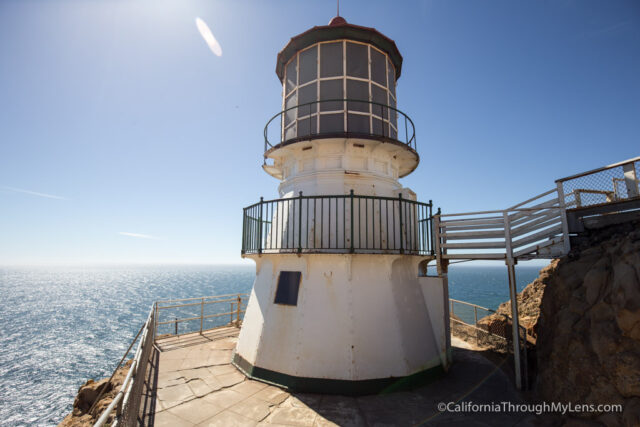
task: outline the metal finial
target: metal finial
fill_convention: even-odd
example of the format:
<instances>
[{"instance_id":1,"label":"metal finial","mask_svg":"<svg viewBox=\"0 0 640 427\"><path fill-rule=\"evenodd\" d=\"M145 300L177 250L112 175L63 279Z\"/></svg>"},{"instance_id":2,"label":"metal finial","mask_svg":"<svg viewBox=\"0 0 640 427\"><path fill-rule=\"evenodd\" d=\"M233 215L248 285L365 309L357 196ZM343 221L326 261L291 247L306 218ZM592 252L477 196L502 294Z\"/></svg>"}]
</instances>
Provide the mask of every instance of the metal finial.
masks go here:
<instances>
[{"instance_id":1,"label":"metal finial","mask_svg":"<svg viewBox=\"0 0 640 427\"><path fill-rule=\"evenodd\" d=\"M335 16L340 16L339 7L339 0L337 0L337 15Z\"/></svg>"}]
</instances>

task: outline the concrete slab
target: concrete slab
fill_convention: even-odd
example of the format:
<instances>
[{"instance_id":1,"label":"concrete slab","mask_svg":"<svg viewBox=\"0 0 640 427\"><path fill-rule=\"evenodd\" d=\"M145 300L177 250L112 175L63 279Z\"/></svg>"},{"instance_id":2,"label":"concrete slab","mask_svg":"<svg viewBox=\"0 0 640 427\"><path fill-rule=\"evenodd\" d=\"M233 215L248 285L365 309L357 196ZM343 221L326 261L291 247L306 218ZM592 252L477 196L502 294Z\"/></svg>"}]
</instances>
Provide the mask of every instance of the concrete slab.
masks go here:
<instances>
[{"instance_id":1,"label":"concrete slab","mask_svg":"<svg viewBox=\"0 0 640 427\"><path fill-rule=\"evenodd\" d=\"M206 421L199 424L198 427L246 427L252 427L258 424L257 422L231 411L223 411L223 412Z\"/></svg>"},{"instance_id":2,"label":"concrete slab","mask_svg":"<svg viewBox=\"0 0 640 427\"><path fill-rule=\"evenodd\" d=\"M202 399L195 399L177 406L168 410L168 412L193 424L198 424L213 417L223 411L224 408Z\"/></svg>"},{"instance_id":3,"label":"concrete slab","mask_svg":"<svg viewBox=\"0 0 640 427\"><path fill-rule=\"evenodd\" d=\"M255 421L258 422L263 420L271 414L271 410L274 405L256 398L254 397L249 397L230 407L229 410Z\"/></svg>"},{"instance_id":4,"label":"concrete slab","mask_svg":"<svg viewBox=\"0 0 640 427\"><path fill-rule=\"evenodd\" d=\"M268 423L285 424L283 425L306 427L312 427L317 416L317 414L313 409L307 408L285 407L279 407L275 409L267 420Z\"/></svg>"},{"instance_id":5,"label":"concrete slab","mask_svg":"<svg viewBox=\"0 0 640 427\"><path fill-rule=\"evenodd\" d=\"M354 397L297 393L292 393L275 386L248 379L230 363L232 350L237 340L238 328L230 327L177 337L165 337L158 340L155 345L160 349L156 372L150 372L148 377L153 379L149 387L148 399L153 400L142 407L151 408L145 415L145 424L157 426L271 426L285 425L294 426L348 426L385 425L402 426L406 425L451 426L528 425L536 422L536 417L529 414L497 413L464 413L440 412L437 406L438 402L472 402L477 404L506 401L520 403L525 402L503 371L479 353L458 342L454 348L454 364L443 378L415 390L378 395Z\"/></svg>"}]
</instances>

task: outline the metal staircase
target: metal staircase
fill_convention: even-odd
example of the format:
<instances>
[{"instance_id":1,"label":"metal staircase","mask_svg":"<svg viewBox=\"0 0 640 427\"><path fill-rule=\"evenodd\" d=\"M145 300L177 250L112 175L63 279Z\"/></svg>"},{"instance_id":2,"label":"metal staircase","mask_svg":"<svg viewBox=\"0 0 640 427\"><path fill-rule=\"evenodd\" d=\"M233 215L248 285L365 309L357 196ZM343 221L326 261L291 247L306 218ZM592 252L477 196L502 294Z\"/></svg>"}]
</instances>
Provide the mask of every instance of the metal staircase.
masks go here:
<instances>
[{"instance_id":1,"label":"metal staircase","mask_svg":"<svg viewBox=\"0 0 640 427\"><path fill-rule=\"evenodd\" d=\"M513 321L512 325L516 386L521 389L521 377L518 311L516 294L515 264L520 260L557 258L568 254L571 248L571 233L577 233L594 224L605 225L634 218L640 218L640 156L614 164L557 180L555 188L504 210L499 210L446 214L436 213L433 221L436 258L439 274L446 278L450 260L504 260L507 267Z\"/></svg>"},{"instance_id":2,"label":"metal staircase","mask_svg":"<svg viewBox=\"0 0 640 427\"><path fill-rule=\"evenodd\" d=\"M541 258L554 258L566 254L570 249L565 211L567 207L564 198L559 197L556 188L507 209L499 210L436 215L434 223L436 242L436 253L440 255L441 260L461 259L472 260L510 260Z\"/></svg>"}]
</instances>

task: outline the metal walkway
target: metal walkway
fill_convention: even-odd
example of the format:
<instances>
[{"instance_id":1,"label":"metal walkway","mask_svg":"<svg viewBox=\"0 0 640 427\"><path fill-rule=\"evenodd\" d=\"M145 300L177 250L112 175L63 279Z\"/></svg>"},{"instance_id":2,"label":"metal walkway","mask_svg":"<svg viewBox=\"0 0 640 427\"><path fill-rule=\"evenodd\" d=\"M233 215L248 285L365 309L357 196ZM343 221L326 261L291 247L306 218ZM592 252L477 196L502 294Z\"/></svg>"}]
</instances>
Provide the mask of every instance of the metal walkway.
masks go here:
<instances>
[{"instance_id":1,"label":"metal walkway","mask_svg":"<svg viewBox=\"0 0 640 427\"><path fill-rule=\"evenodd\" d=\"M516 386L521 389L521 376L518 314L515 269L518 260L557 258L568 254L571 248L571 233L583 231L596 216L599 223L613 223L611 214L616 214L620 218L637 218L640 214L640 156L618 163L556 180L556 187L507 209L461 213L443 214L439 212L434 217L434 227L435 249L439 274L446 278L448 267L451 260L504 260L507 267L513 321L512 325Z\"/></svg>"}]
</instances>

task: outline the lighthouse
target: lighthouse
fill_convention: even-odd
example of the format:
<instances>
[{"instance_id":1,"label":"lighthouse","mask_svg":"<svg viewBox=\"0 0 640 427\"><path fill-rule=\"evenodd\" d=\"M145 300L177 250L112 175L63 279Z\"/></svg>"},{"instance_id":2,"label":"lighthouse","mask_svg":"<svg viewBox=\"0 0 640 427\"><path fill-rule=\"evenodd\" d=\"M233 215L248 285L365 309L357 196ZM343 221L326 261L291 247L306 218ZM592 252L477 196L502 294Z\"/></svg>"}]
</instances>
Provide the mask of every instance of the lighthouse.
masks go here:
<instances>
[{"instance_id":1,"label":"lighthouse","mask_svg":"<svg viewBox=\"0 0 640 427\"><path fill-rule=\"evenodd\" d=\"M418 167L419 161L413 120L397 108L396 83L401 74L403 59L394 41L372 28L350 24L338 15L326 26L317 26L292 38L277 56L276 73L282 84L282 110L268 121L264 134L264 171L279 181L279 199L260 201L243 209L242 255L256 262L256 276L232 362L249 377L298 391L349 394L377 393L419 383L445 372L450 362L446 277L426 275L427 264L435 260L432 202L420 202L415 193L398 181Z\"/></svg>"}]
</instances>

